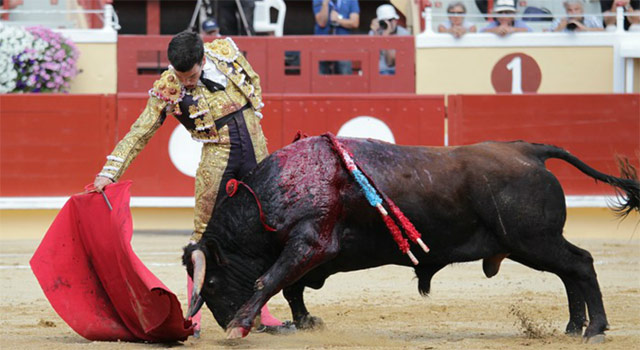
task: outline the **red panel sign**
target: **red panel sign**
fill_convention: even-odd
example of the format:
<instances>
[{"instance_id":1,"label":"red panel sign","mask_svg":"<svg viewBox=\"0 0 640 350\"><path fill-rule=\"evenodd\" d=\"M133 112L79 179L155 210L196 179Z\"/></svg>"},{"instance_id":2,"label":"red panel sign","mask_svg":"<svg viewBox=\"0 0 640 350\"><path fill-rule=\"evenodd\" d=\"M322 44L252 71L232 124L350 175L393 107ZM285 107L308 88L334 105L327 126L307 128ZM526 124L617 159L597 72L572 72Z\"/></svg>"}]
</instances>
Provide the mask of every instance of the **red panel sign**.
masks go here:
<instances>
[{"instance_id":1,"label":"red panel sign","mask_svg":"<svg viewBox=\"0 0 640 350\"><path fill-rule=\"evenodd\" d=\"M487 95L467 96L463 95L449 96L449 140L452 145L470 144L487 140L497 140L501 141L520 140L557 145L566 149L597 170L614 175L619 175L615 162L615 155L628 156L634 165L638 166L638 153L640 149L640 94L629 95ZM548 168L557 176L568 194L611 194L611 188L606 185L594 185L594 180L561 160L549 160Z\"/></svg>"},{"instance_id":2,"label":"red panel sign","mask_svg":"<svg viewBox=\"0 0 640 350\"><path fill-rule=\"evenodd\" d=\"M537 92L540 86L542 77L541 69L535 60L530 56L523 53L514 53L506 56L499 60L495 65L491 74L491 81L494 88L497 93L510 93L514 94L531 93Z\"/></svg>"}]
</instances>

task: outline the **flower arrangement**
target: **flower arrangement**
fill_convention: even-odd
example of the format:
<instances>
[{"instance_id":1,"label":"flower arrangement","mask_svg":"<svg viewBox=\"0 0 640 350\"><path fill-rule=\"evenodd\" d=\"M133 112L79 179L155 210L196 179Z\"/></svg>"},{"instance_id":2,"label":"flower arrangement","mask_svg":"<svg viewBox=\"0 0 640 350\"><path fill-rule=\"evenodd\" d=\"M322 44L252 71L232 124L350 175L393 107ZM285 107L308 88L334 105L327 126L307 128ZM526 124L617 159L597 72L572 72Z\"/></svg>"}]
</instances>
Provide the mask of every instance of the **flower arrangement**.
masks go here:
<instances>
[{"instance_id":1,"label":"flower arrangement","mask_svg":"<svg viewBox=\"0 0 640 350\"><path fill-rule=\"evenodd\" d=\"M76 66L78 55L78 51L74 43L60 34L40 26L23 28L7 26L0 23L0 93L11 92L67 92L70 87L70 82L78 73Z\"/></svg>"}]
</instances>

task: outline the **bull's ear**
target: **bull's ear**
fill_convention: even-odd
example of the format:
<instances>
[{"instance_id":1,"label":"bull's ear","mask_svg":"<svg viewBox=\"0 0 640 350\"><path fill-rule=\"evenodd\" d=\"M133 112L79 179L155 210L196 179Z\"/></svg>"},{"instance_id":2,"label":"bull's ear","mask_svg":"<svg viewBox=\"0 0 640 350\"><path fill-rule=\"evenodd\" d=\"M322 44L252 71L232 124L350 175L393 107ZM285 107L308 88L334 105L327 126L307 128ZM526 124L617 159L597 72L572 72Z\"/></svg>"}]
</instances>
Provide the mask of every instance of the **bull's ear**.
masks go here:
<instances>
[{"instance_id":1,"label":"bull's ear","mask_svg":"<svg viewBox=\"0 0 640 350\"><path fill-rule=\"evenodd\" d=\"M186 267L188 275L192 277L193 277L193 265L191 257L193 252L196 250L202 250L202 248L199 244L195 244L191 243L184 247L183 248L182 264ZM206 257L206 253L205 251L205 255Z\"/></svg>"}]
</instances>

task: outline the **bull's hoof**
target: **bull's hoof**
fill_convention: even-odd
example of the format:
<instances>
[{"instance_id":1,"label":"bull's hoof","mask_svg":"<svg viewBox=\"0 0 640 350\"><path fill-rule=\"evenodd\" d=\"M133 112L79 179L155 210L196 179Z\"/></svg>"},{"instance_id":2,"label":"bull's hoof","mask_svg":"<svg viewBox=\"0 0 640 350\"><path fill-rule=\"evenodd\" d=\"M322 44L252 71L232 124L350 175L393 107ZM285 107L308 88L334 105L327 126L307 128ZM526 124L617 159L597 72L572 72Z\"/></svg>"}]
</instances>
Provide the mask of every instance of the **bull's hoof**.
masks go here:
<instances>
[{"instance_id":1,"label":"bull's hoof","mask_svg":"<svg viewBox=\"0 0 640 350\"><path fill-rule=\"evenodd\" d=\"M241 327L233 327L227 329L227 339L236 339L244 337L249 333L249 331Z\"/></svg>"},{"instance_id":2,"label":"bull's hoof","mask_svg":"<svg viewBox=\"0 0 640 350\"><path fill-rule=\"evenodd\" d=\"M582 336L583 329L585 325L585 322L569 322L564 333L570 336L574 336L577 337Z\"/></svg>"},{"instance_id":3,"label":"bull's hoof","mask_svg":"<svg viewBox=\"0 0 640 350\"><path fill-rule=\"evenodd\" d=\"M581 337L582 335L582 329L576 330L571 330L567 329L565 332L565 334L571 337Z\"/></svg>"},{"instance_id":4,"label":"bull's hoof","mask_svg":"<svg viewBox=\"0 0 640 350\"><path fill-rule=\"evenodd\" d=\"M307 315L296 321L295 325L297 329L304 330L321 330L325 329L325 324L321 318L309 315Z\"/></svg>"},{"instance_id":5,"label":"bull's hoof","mask_svg":"<svg viewBox=\"0 0 640 350\"><path fill-rule=\"evenodd\" d=\"M602 322L595 321L590 323L585 330L583 337L583 342L590 344L596 344L604 342L605 338L605 331L609 330L609 325L606 321Z\"/></svg>"},{"instance_id":6,"label":"bull's hoof","mask_svg":"<svg viewBox=\"0 0 640 350\"><path fill-rule=\"evenodd\" d=\"M600 344L605 342L605 334L597 334L595 335L590 337L586 337L584 338L584 342L588 344Z\"/></svg>"}]
</instances>

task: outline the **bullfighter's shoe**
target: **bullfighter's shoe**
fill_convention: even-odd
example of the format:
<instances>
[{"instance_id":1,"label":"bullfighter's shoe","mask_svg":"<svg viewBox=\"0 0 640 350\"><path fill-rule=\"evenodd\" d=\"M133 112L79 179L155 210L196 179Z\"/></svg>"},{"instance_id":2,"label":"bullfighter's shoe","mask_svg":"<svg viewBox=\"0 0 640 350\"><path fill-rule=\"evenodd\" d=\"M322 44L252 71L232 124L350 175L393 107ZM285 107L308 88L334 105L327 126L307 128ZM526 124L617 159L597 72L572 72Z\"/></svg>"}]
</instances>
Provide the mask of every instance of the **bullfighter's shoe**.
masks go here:
<instances>
[{"instance_id":1,"label":"bullfighter's shoe","mask_svg":"<svg viewBox=\"0 0 640 350\"><path fill-rule=\"evenodd\" d=\"M262 308L261 311L260 320L261 324L265 325L266 326L278 326L283 324L284 323L271 315L267 305L266 303Z\"/></svg>"}]
</instances>

